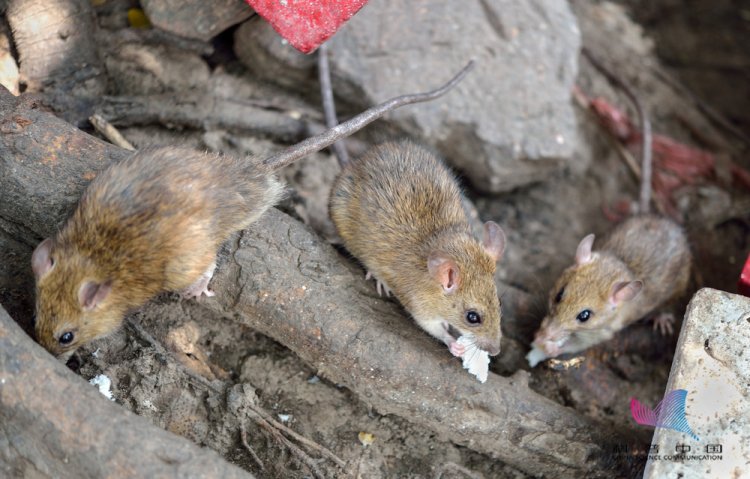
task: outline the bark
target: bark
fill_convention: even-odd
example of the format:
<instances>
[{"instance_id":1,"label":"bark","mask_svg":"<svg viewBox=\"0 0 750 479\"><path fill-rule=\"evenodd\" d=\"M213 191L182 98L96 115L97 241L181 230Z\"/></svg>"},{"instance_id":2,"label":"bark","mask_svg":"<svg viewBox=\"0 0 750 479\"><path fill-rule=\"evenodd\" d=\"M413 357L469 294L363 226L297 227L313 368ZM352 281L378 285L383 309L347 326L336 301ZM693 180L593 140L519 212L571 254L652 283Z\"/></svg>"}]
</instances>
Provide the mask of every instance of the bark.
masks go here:
<instances>
[{"instance_id":1,"label":"bark","mask_svg":"<svg viewBox=\"0 0 750 479\"><path fill-rule=\"evenodd\" d=\"M628 475L641 464L626 464L625 459L611 454L613 447L631 440L533 392L528 385L528 373L520 371L510 378L492 374L484 385L462 369L459 361L417 327L393 302L376 297L372 285L365 282L360 270L298 222L274 209L246 231L237 234L220 252L220 264L211 286L218 296L204 301L204 306L222 312L279 341L319 370L321 375L354 391L359 397L382 412L396 414L428 428L454 442L499 459L533 475L611 477L613 473ZM123 155L122 151L91 138L49 115L30 109L22 99L16 101L3 92L1 128L9 125L9 133L0 136L0 184L0 192L14 191L0 200L0 217L18 226L18 234L37 233L40 237L51 232L77 200L85 184L83 173L98 170ZM68 160L73 144L78 150L76 163ZM48 194L50 199L44 209L35 204ZM33 175L36 181L18 181Z\"/></svg>"},{"instance_id":2,"label":"bark","mask_svg":"<svg viewBox=\"0 0 750 479\"><path fill-rule=\"evenodd\" d=\"M201 129L221 128L241 130L277 138L283 141L300 141L312 133L307 120L293 118L285 113L271 110L233 99L223 99L200 93L191 95L179 94L162 94L134 97L106 97L97 112L112 124L118 126L126 126L156 124Z\"/></svg>"},{"instance_id":3,"label":"bark","mask_svg":"<svg viewBox=\"0 0 750 479\"><path fill-rule=\"evenodd\" d=\"M11 0L8 7L7 18L13 33L13 38L20 57L20 74L29 92L45 92L46 100L67 119L77 124L85 121L90 115L93 107L106 89L106 75L96 50L94 38L95 26L90 0Z\"/></svg>"}]
</instances>

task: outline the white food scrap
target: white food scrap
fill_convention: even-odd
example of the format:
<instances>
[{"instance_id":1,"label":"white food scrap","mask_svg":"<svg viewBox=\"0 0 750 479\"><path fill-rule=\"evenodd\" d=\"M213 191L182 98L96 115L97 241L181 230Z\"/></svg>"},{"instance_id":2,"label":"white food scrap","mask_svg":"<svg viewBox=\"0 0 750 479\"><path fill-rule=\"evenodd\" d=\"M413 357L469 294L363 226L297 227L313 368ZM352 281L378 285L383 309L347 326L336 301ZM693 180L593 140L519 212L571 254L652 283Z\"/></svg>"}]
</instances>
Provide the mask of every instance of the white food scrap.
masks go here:
<instances>
[{"instance_id":1,"label":"white food scrap","mask_svg":"<svg viewBox=\"0 0 750 479\"><path fill-rule=\"evenodd\" d=\"M540 362L547 358L545 352L540 349L536 346L533 346L532 350L527 354L526 358L531 368L533 368Z\"/></svg>"},{"instance_id":2,"label":"white food scrap","mask_svg":"<svg viewBox=\"0 0 750 479\"><path fill-rule=\"evenodd\" d=\"M115 399L113 396L111 389L111 380L105 375L101 374L96 376L90 380L90 384L97 386L99 390L99 392L109 399L109 400L114 401Z\"/></svg>"},{"instance_id":3,"label":"white food scrap","mask_svg":"<svg viewBox=\"0 0 750 479\"><path fill-rule=\"evenodd\" d=\"M486 381L488 376L489 354L485 351L478 348L474 339L468 335L462 335L457 341L460 345L464 346L465 351L462 357L463 361L463 367L476 377L482 384Z\"/></svg>"}]
</instances>

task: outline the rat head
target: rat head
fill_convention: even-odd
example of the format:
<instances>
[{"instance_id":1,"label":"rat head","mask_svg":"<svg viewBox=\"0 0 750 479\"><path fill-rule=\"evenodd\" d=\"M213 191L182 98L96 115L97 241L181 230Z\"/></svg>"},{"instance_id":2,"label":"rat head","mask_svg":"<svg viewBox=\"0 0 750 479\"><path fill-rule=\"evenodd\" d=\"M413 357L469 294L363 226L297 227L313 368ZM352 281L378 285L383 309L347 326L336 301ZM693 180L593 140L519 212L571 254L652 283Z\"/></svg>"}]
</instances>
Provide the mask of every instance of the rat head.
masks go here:
<instances>
[{"instance_id":1,"label":"rat head","mask_svg":"<svg viewBox=\"0 0 750 479\"><path fill-rule=\"evenodd\" d=\"M79 254L58 245L51 239L47 239L38 245L32 256L32 267L36 281L36 309L35 332L37 341L52 354L64 361L80 346L115 329L120 324L122 312L108 304L112 299L111 295L112 283L105 278L99 278L93 275L93 266Z\"/></svg>"},{"instance_id":2,"label":"rat head","mask_svg":"<svg viewBox=\"0 0 750 479\"><path fill-rule=\"evenodd\" d=\"M534 345L539 349L543 350L547 357L554 357L560 354L577 352L610 338L625 325L622 320L622 312L640 292L643 286L643 282L635 278L625 264L614 256L604 252L591 252L595 236L592 234L585 237L578 246L574 265L564 271L550 294L548 312L535 336Z\"/></svg>"},{"instance_id":3,"label":"rat head","mask_svg":"<svg viewBox=\"0 0 750 479\"><path fill-rule=\"evenodd\" d=\"M496 262L502 257L506 242L505 234L495 222L487 222L484 226L483 241L480 243L468 235L455 235L430 252L427 261L428 280L430 293L418 299L420 314L433 320L437 319L442 329L437 337L449 335L456 339L462 335L469 334L476 338L477 346L492 355L500 354L501 325L500 304L494 280Z\"/></svg>"}]
</instances>

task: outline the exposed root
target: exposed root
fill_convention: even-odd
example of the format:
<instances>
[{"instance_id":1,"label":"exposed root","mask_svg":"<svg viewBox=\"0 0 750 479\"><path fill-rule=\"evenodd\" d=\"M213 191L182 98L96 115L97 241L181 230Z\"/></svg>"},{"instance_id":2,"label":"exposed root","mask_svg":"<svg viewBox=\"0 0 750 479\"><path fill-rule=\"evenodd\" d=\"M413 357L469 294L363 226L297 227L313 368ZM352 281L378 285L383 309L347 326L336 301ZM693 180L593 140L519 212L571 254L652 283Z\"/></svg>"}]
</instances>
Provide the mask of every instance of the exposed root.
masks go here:
<instances>
[{"instance_id":1,"label":"exposed root","mask_svg":"<svg viewBox=\"0 0 750 479\"><path fill-rule=\"evenodd\" d=\"M242 421L240 424L240 433L241 441L246 450L248 451L253 459L263 472L265 468L263 463L253 448L249 444L247 440L247 435L245 426Z\"/></svg>"}]
</instances>

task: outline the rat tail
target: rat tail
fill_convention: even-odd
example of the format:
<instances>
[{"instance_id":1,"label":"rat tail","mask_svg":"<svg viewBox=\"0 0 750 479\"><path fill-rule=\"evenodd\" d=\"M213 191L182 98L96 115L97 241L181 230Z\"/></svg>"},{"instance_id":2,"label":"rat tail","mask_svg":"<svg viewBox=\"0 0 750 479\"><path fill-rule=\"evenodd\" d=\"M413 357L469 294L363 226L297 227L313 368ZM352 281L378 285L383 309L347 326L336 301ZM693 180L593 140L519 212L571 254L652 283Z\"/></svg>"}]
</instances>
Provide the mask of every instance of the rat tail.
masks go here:
<instances>
[{"instance_id":1,"label":"rat tail","mask_svg":"<svg viewBox=\"0 0 750 479\"><path fill-rule=\"evenodd\" d=\"M405 105L433 100L445 94L457 85L473 67L475 61L471 61L449 81L437 89L422 93L404 95L393 98L373 107L341 124L335 126L318 135L309 138L270 157L263 160L262 165L267 171L274 171L288 165L301 158L318 151L355 132L387 113Z\"/></svg>"},{"instance_id":2,"label":"rat tail","mask_svg":"<svg viewBox=\"0 0 750 479\"><path fill-rule=\"evenodd\" d=\"M613 85L622 90L635 107L639 118L640 127L641 153L641 179L639 201L639 214L647 214L650 212L652 175L652 133L650 120L647 112L643 104L640 99L626 83L613 73L598 59L588 49L584 47L582 53L596 69L602 73Z\"/></svg>"}]
</instances>

